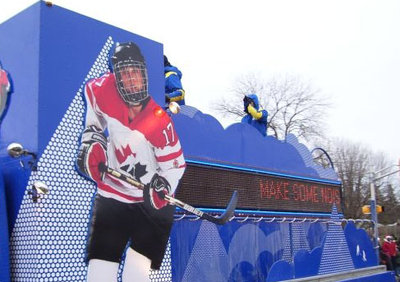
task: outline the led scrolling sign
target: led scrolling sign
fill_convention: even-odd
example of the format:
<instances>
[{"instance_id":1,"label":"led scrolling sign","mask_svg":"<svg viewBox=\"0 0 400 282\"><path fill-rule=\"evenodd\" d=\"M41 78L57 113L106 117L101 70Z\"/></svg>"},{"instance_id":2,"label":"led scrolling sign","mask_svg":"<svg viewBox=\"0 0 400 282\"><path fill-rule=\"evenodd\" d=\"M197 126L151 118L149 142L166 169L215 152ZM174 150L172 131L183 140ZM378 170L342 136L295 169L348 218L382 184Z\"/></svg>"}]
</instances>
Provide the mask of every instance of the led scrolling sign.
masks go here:
<instances>
[{"instance_id":1,"label":"led scrolling sign","mask_svg":"<svg viewBox=\"0 0 400 282\"><path fill-rule=\"evenodd\" d=\"M312 180L277 176L249 171L208 166L188 163L184 176L181 180L181 184L177 193L177 198L198 207L220 208L224 208L227 204L234 190L237 190L239 194L238 209L279 211L302 212L323 212L330 213L332 208L333 203L335 203L339 212L342 212L342 202L341 185L337 182Z\"/></svg>"}]
</instances>

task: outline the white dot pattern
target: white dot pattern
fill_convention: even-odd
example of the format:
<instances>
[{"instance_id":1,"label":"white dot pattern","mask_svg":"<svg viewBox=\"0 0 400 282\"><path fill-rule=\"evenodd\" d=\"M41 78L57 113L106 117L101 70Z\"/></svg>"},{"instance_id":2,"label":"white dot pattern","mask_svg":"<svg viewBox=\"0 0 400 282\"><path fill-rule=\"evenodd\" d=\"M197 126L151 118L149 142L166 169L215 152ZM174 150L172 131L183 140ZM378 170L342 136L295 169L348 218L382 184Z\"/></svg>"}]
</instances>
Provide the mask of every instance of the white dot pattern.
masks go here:
<instances>
[{"instance_id":1,"label":"white dot pattern","mask_svg":"<svg viewBox=\"0 0 400 282\"><path fill-rule=\"evenodd\" d=\"M10 240L11 260L11 273L12 281L85 281L87 268L85 262L86 242L93 196L96 190L95 184L78 174L75 168L75 161L80 135L83 130L85 107L83 96L84 85L87 81L108 71L108 55L114 43L110 36L106 41L96 60L67 110L45 149L38 162L37 171L30 176ZM170 251L169 247L161 269L151 274L152 281L171 281ZM36 180L44 182L49 188L49 193L34 203L28 192Z\"/></svg>"},{"instance_id":2,"label":"white dot pattern","mask_svg":"<svg viewBox=\"0 0 400 282\"><path fill-rule=\"evenodd\" d=\"M305 228L306 227L304 223L290 223L288 227L289 231L288 235L285 242L284 253L283 251L282 259L290 263L292 263L294 258L294 255L300 250L305 250L310 251L310 248L308 242L306 233Z\"/></svg>"},{"instance_id":3,"label":"white dot pattern","mask_svg":"<svg viewBox=\"0 0 400 282\"><path fill-rule=\"evenodd\" d=\"M161 265L159 270L152 270L150 273L150 280L153 281L163 281L167 282L168 281L172 281L171 252L171 246L169 241L167 247L167 248Z\"/></svg>"},{"instance_id":4,"label":"white dot pattern","mask_svg":"<svg viewBox=\"0 0 400 282\"><path fill-rule=\"evenodd\" d=\"M334 204L331 217L331 222L328 223L328 229L325 242L323 248L320 266L318 275L322 275L338 272L350 271L355 269L343 229L342 228L336 206Z\"/></svg>"},{"instance_id":5,"label":"white dot pattern","mask_svg":"<svg viewBox=\"0 0 400 282\"><path fill-rule=\"evenodd\" d=\"M215 224L206 221L202 221L198 235L183 276L182 281L188 282L217 281L226 281L229 274L229 268L230 258L226 251Z\"/></svg>"}]
</instances>

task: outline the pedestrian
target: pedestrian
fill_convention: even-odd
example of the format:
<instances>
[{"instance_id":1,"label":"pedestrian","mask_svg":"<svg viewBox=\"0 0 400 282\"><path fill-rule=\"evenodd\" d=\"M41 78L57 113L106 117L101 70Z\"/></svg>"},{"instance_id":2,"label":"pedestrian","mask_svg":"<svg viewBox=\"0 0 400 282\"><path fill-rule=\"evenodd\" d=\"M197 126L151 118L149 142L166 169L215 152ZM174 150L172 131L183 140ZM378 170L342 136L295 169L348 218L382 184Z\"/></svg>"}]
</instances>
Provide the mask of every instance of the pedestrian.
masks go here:
<instances>
[{"instance_id":1,"label":"pedestrian","mask_svg":"<svg viewBox=\"0 0 400 282\"><path fill-rule=\"evenodd\" d=\"M396 242L395 242L393 237L389 235L385 236L383 245L382 246L382 250L388 259L387 260L387 269L389 270L393 270L393 272L396 268L396 263L397 249Z\"/></svg>"}]
</instances>

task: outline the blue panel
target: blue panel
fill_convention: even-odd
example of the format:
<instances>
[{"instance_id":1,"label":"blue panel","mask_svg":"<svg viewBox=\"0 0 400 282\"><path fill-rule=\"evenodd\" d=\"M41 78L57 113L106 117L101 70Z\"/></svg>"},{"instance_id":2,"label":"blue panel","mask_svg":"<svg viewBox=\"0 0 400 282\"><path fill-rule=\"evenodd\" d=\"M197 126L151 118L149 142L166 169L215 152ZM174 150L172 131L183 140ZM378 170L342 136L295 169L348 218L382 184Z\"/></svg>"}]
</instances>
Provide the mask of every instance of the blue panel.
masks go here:
<instances>
[{"instance_id":1,"label":"blue panel","mask_svg":"<svg viewBox=\"0 0 400 282\"><path fill-rule=\"evenodd\" d=\"M8 244L9 240L8 231L8 225L6 205L5 190L3 177L0 173L0 281L6 282L10 281L9 266L9 253Z\"/></svg>"},{"instance_id":2,"label":"blue panel","mask_svg":"<svg viewBox=\"0 0 400 282\"><path fill-rule=\"evenodd\" d=\"M285 245L289 238L289 223L272 223L247 221L243 223L234 220L222 226L215 225L206 221L193 221L184 219L175 222L171 235L171 259L173 267L173 281L264 281L271 276L272 281L280 281L284 278L293 277L293 266L286 262L281 261L274 267L275 263L281 258L286 249ZM253 246L247 249L243 246ZM279 273L283 268L284 272Z\"/></svg>"},{"instance_id":3,"label":"blue panel","mask_svg":"<svg viewBox=\"0 0 400 282\"><path fill-rule=\"evenodd\" d=\"M346 238L353 261L355 268L362 268L367 267L374 266L378 265L377 257L372 245L371 241L368 235L364 229L357 229L353 222L349 222L346 226L345 231L344 229Z\"/></svg>"},{"instance_id":4,"label":"blue panel","mask_svg":"<svg viewBox=\"0 0 400 282\"><path fill-rule=\"evenodd\" d=\"M294 269L295 267L294 273L296 274L296 278L302 278L304 277L317 275L320 263L322 252L322 248L318 247L311 252L311 253L306 250L302 250L297 253L296 254L294 258Z\"/></svg>"},{"instance_id":5,"label":"blue panel","mask_svg":"<svg viewBox=\"0 0 400 282\"><path fill-rule=\"evenodd\" d=\"M272 265L269 275L266 281L269 282L274 282L292 279L294 277L293 270L293 266L287 262L285 261L278 261ZM283 272L282 269L286 269Z\"/></svg>"},{"instance_id":6,"label":"blue panel","mask_svg":"<svg viewBox=\"0 0 400 282\"><path fill-rule=\"evenodd\" d=\"M39 72L39 34L40 4L35 4L4 23L0 25L0 58L3 67L10 75L13 85L13 92L9 98L9 106L7 112L2 121L0 135L0 160L4 177L7 200L7 205L10 228L13 224L26 186L30 171L22 168L17 160L12 160L7 154L6 149L9 143L14 142L22 143L24 147L32 151L37 151L38 141L38 94L39 82L38 78Z\"/></svg>"},{"instance_id":7,"label":"blue panel","mask_svg":"<svg viewBox=\"0 0 400 282\"><path fill-rule=\"evenodd\" d=\"M327 223L308 222L288 223L281 220L273 221L242 220L234 219L222 226L215 225L206 221L193 221L189 219L180 219L174 225L171 235L171 241L173 273L173 281L282 281L288 279L310 277L330 273L330 274L354 270L353 265L361 269L372 265L365 264L360 266L356 261L358 257L350 257L351 249L356 246L350 241L356 240L360 247L358 253L363 254L364 261L374 262L373 257L373 252L368 250L372 248L372 243L368 240L363 243L363 231L353 228L351 222L347 231L342 230L335 206L331 215L331 220ZM321 271L325 264L325 270ZM253 246L248 248L243 246Z\"/></svg>"},{"instance_id":8,"label":"blue panel","mask_svg":"<svg viewBox=\"0 0 400 282\"><path fill-rule=\"evenodd\" d=\"M11 160L10 157L3 157L2 160L2 173L4 177L4 181L6 194L7 204L7 211L9 228L9 232L11 232L14 225L15 220L17 216L22 199L28 182L29 176L32 172L26 167L21 167L20 162L16 160ZM23 158L23 162L26 163L26 158Z\"/></svg>"},{"instance_id":9,"label":"blue panel","mask_svg":"<svg viewBox=\"0 0 400 282\"><path fill-rule=\"evenodd\" d=\"M38 102L39 42L39 6L35 5L22 12L17 16L0 25L0 59L4 69L8 71L13 82L13 92L10 97L10 101L8 111L1 124L1 141L2 155L4 155L4 148L11 142L23 142L25 147L35 150L37 146L37 106Z\"/></svg>"}]
</instances>

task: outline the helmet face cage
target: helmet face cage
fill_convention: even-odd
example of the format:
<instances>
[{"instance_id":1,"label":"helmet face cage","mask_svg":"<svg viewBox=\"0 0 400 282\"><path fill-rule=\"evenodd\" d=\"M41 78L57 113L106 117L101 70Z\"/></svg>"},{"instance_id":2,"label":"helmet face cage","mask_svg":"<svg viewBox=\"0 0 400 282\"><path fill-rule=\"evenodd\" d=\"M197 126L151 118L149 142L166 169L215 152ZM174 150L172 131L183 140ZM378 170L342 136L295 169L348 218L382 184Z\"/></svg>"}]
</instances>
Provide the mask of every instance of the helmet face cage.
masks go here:
<instances>
[{"instance_id":1,"label":"helmet face cage","mask_svg":"<svg viewBox=\"0 0 400 282\"><path fill-rule=\"evenodd\" d=\"M148 83L147 70L145 64L141 62L128 59L126 60L120 61L114 65L114 71L116 78L116 82L118 90L123 100L128 104L132 105L136 105L148 97ZM139 72L133 75L132 76L132 72Z\"/></svg>"}]
</instances>

